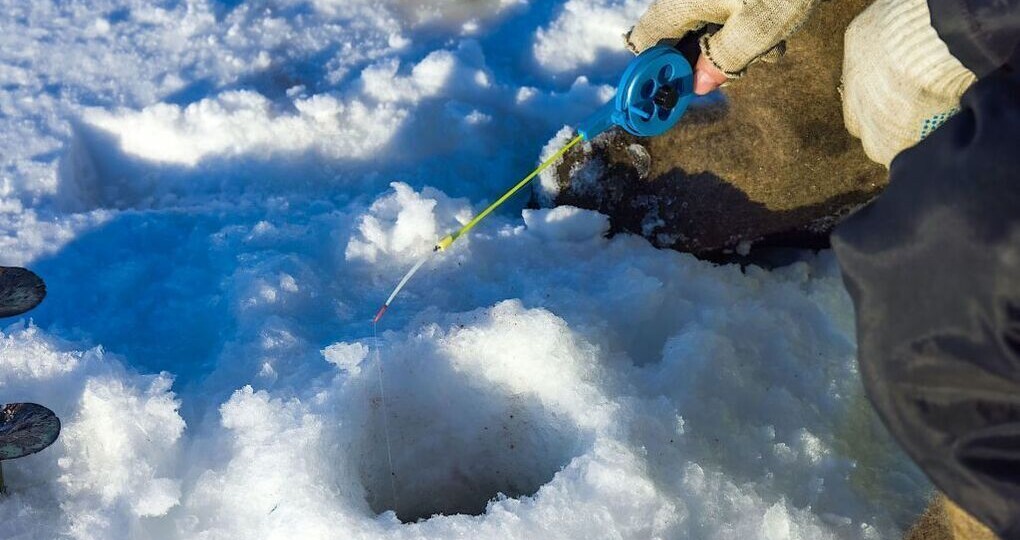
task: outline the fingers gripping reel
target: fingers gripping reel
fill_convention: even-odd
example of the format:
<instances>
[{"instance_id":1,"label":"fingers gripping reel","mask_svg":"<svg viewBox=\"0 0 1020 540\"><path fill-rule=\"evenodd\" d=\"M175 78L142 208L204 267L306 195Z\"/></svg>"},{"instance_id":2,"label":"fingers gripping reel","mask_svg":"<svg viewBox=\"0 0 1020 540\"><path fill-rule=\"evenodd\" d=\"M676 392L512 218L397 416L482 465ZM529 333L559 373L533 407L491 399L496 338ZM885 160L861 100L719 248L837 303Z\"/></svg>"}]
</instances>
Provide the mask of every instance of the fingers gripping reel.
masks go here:
<instances>
[{"instance_id":1,"label":"fingers gripping reel","mask_svg":"<svg viewBox=\"0 0 1020 540\"><path fill-rule=\"evenodd\" d=\"M669 130L679 121L693 97L693 72L690 64L677 48L665 45L657 45L646 50L633 59L625 71L617 88L616 96L598 111L578 126L578 132L588 141L616 124L635 136L646 137L657 136Z\"/></svg>"}]
</instances>

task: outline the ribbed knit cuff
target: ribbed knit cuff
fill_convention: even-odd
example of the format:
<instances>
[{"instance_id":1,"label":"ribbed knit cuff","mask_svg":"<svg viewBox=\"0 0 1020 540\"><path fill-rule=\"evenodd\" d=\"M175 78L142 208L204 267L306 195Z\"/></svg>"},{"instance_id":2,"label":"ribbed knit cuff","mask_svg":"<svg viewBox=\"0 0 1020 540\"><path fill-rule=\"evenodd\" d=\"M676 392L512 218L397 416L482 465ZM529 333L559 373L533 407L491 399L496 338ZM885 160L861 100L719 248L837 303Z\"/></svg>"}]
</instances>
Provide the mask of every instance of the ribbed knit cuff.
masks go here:
<instances>
[{"instance_id":1,"label":"ribbed knit cuff","mask_svg":"<svg viewBox=\"0 0 1020 540\"><path fill-rule=\"evenodd\" d=\"M888 8L881 12L880 26L883 34L882 42L888 47L888 53L894 57L901 68L904 77L917 82L918 86L936 96L958 98L976 79L975 75L950 53L948 48L931 25L927 0L887 0Z\"/></svg>"},{"instance_id":2,"label":"ribbed knit cuff","mask_svg":"<svg viewBox=\"0 0 1020 540\"><path fill-rule=\"evenodd\" d=\"M746 71L747 65L742 65L736 70L728 69L722 66L714 57L710 40L713 34L707 34L698 39L702 54L715 68L731 79L740 78Z\"/></svg>"},{"instance_id":3,"label":"ribbed knit cuff","mask_svg":"<svg viewBox=\"0 0 1020 540\"><path fill-rule=\"evenodd\" d=\"M732 78L741 75L750 64L762 58L800 28L810 15L817 0L787 0L780 2L767 2L763 1L746 3L732 14L720 30L702 41L702 51L712 62L721 71Z\"/></svg>"}]
</instances>

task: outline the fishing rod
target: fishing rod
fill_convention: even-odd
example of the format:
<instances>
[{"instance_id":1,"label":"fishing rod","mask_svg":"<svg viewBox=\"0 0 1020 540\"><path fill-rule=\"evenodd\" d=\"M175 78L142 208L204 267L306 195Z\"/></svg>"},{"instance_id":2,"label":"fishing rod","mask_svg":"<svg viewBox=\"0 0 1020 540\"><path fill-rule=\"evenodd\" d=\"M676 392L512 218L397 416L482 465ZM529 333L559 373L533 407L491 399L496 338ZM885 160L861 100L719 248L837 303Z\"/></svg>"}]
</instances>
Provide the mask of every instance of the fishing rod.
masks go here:
<instances>
[{"instance_id":1,"label":"fishing rod","mask_svg":"<svg viewBox=\"0 0 1020 540\"><path fill-rule=\"evenodd\" d=\"M613 126L617 126L636 136L643 137L657 136L669 130L680 120L693 97L693 72L690 63L680 49L667 45L656 45L635 57L624 71L614 97L595 113L577 126L577 135L529 174L459 229L437 241L432 250L418 261L402 278L373 318L373 324L378 323L402 289L434 254L447 250L460 238L464 236L495 210L521 190L543 171L556 162L568 151L582 141L590 141Z\"/></svg>"}]
</instances>

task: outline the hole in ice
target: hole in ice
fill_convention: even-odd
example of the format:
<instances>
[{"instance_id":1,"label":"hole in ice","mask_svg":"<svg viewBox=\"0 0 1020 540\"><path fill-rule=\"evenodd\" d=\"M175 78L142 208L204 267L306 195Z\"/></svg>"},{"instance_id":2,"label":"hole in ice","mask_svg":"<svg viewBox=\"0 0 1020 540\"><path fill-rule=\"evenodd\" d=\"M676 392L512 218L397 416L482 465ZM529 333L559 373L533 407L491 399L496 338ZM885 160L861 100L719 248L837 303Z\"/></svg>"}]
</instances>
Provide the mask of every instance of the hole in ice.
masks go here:
<instances>
[{"instance_id":1,"label":"hole in ice","mask_svg":"<svg viewBox=\"0 0 1020 540\"><path fill-rule=\"evenodd\" d=\"M502 495L511 498L533 495L585 448L580 430L568 415L555 412L544 406L532 395L515 393L466 370L460 370L438 355L404 351L402 360L383 353L385 400L380 399L376 366L363 370L362 399L365 422L357 452L359 471L369 507L378 514L392 509L403 523L411 523L434 516L460 514L478 515L484 513L489 501ZM392 453L392 485L386 439L387 425Z\"/></svg>"}]
</instances>

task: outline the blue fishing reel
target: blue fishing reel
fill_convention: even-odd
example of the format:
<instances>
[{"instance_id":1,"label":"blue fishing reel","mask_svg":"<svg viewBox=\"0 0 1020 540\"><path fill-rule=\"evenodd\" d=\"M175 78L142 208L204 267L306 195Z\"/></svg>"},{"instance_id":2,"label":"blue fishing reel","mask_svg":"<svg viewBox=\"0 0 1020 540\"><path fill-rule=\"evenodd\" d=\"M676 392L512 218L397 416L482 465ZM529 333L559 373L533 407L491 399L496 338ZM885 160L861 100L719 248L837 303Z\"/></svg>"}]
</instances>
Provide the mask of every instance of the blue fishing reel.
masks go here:
<instances>
[{"instance_id":1,"label":"blue fishing reel","mask_svg":"<svg viewBox=\"0 0 1020 540\"><path fill-rule=\"evenodd\" d=\"M689 62L679 50L671 46L657 45L646 50L632 60L623 74L614 98L593 115L578 125L578 133L586 140L590 140L615 125L636 136L645 137L657 136L669 130L680 120L693 97L693 71Z\"/></svg>"}]
</instances>

